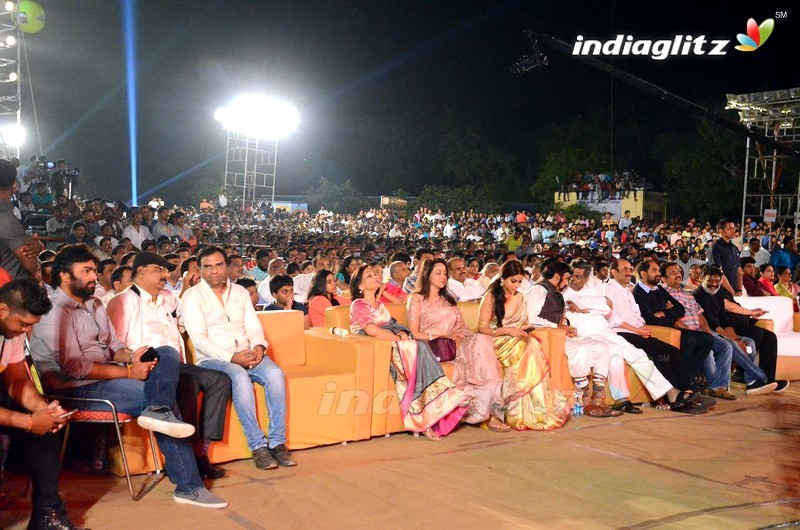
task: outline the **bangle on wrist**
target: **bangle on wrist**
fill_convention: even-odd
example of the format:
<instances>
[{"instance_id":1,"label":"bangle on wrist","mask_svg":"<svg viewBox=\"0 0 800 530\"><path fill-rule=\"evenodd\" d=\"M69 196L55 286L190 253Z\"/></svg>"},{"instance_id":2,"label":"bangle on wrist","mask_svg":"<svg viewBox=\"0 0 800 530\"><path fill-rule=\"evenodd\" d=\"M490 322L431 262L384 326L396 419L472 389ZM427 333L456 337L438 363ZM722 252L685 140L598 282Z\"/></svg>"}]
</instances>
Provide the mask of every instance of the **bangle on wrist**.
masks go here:
<instances>
[{"instance_id":1,"label":"bangle on wrist","mask_svg":"<svg viewBox=\"0 0 800 530\"><path fill-rule=\"evenodd\" d=\"M127 373L128 371L127 377L130 378L131 378L131 364L128 364L127 367Z\"/></svg>"}]
</instances>

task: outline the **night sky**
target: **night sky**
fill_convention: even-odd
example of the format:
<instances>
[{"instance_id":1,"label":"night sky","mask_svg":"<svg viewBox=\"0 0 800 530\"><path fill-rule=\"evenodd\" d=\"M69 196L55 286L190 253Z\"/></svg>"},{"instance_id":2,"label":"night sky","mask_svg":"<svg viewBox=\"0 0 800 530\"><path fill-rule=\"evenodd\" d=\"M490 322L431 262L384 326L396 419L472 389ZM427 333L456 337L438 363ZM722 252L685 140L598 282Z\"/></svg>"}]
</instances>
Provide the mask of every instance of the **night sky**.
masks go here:
<instances>
[{"instance_id":1,"label":"night sky","mask_svg":"<svg viewBox=\"0 0 800 530\"><path fill-rule=\"evenodd\" d=\"M572 43L577 35L604 40L626 32L640 38L669 38L679 33L732 40L724 57L672 57L662 62L640 57L617 58L613 64L688 99L722 110L726 94L800 87L800 71L797 67L800 11L789 2L534 2L408 1L383 2L137 1L138 186L140 193L197 165L213 160L183 179L156 192L170 202L185 202L192 180L208 174L223 176L226 133L213 118L214 111L242 92L259 92L291 101L302 115L299 130L279 145L277 194L300 193L324 176L338 182L351 177L358 154L377 148L357 132L364 122L378 123L388 115L437 116L445 110L479 125L487 141L516 152L522 164L536 165L537 139L551 127L596 109L608 109L613 97L615 120L621 124L635 115L643 142L664 129L679 135L688 122L680 112L573 59L543 47L551 65L520 76L509 73L509 65L531 50L523 29L552 34ZM109 198L129 200L130 174L122 3L110 0L38 0L47 13L45 29L25 38L44 154L51 160L65 158L95 182ZM747 19L775 18L775 11L787 11L788 19L776 19L775 31L763 48L749 54L733 50L736 33L744 33ZM23 160L37 151L27 77L23 69L23 123L29 132ZM374 181L367 193L391 192Z\"/></svg>"}]
</instances>

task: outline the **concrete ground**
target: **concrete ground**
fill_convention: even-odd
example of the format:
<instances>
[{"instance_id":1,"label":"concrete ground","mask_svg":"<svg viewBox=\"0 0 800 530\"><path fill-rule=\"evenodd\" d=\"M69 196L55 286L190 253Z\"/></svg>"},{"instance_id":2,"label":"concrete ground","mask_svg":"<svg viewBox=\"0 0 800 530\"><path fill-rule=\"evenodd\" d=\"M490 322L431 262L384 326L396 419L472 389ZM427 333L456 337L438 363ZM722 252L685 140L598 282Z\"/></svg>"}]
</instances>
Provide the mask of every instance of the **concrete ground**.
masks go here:
<instances>
[{"instance_id":1,"label":"concrete ground","mask_svg":"<svg viewBox=\"0 0 800 530\"><path fill-rule=\"evenodd\" d=\"M74 521L94 529L117 528L250 528L631 528L759 528L800 520L800 382L795 382L785 393L759 397L743 397L741 386L735 388L739 401L722 401L705 417L652 409L615 419L572 418L563 429L548 433L530 432L495 433L466 426L437 443L400 433L386 438L294 452L299 467L260 472L249 459L224 465L229 476L209 485L215 493L231 502L225 510L205 510L173 503L171 484L166 480L140 502L131 502L123 478L62 473L61 490ZM23 528L30 512L30 501L23 496L27 480L15 476L3 485L7 501L0 514L2 528Z\"/></svg>"}]
</instances>

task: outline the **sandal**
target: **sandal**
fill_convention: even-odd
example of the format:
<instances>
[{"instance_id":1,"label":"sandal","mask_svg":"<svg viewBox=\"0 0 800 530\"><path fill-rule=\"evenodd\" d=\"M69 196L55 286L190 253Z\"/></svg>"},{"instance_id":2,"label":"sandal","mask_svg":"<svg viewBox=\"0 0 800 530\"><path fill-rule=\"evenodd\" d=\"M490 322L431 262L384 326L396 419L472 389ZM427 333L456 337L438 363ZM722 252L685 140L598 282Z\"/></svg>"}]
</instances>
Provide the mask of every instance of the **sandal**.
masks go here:
<instances>
[{"instance_id":1,"label":"sandal","mask_svg":"<svg viewBox=\"0 0 800 530\"><path fill-rule=\"evenodd\" d=\"M431 441L440 441L441 437L434 432L433 428L430 428L423 432L423 436L427 439Z\"/></svg>"},{"instance_id":2,"label":"sandal","mask_svg":"<svg viewBox=\"0 0 800 530\"><path fill-rule=\"evenodd\" d=\"M505 423L496 416L492 415L488 421L484 423L484 424L488 430L496 432L509 432L511 429L511 427Z\"/></svg>"},{"instance_id":3,"label":"sandal","mask_svg":"<svg viewBox=\"0 0 800 530\"><path fill-rule=\"evenodd\" d=\"M599 418L617 417L622 415L623 411L613 409L604 403L597 405L593 403L590 403L584 406L584 416Z\"/></svg>"},{"instance_id":4,"label":"sandal","mask_svg":"<svg viewBox=\"0 0 800 530\"><path fill-rule=\"evenodd\" d=\"M641 414L642 412L641 408L635 406L632 402L628 400L621 401L623 402L613 404L611 407L613 410L620 411L624 413L633 414Z\"/></svg>"}]
</instances>

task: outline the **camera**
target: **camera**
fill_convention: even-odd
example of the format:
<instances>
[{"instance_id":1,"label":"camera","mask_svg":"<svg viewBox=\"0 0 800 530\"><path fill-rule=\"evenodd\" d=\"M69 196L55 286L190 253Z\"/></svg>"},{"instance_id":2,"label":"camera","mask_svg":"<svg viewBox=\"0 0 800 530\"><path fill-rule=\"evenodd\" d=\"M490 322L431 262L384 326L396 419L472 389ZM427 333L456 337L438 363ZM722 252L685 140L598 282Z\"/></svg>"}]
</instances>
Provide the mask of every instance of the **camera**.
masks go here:
<instances>
[{"instance_id":1,"label":"camera","mask_svg":"<svg viewBox=\"0 0 800 530\"><path fill-rule=\"evenodd\" d=\"M64 168L60 170L62 175L66 177L76 177L80 175L80 169L78 168Z\"/></svg>"},{"instance_id":2,"label":"camera","mask_svg":"<svg viewBox=\"0 0 800 530\"><path fill-rule=\"evenodd\" d=\"M31 169L37 173L40 177L45 176L49 176L49 170L53 169L55 165L52 161L47 161L46 157L42 155L38 155L31 163Z\"/></svg>"}]
</instances>

